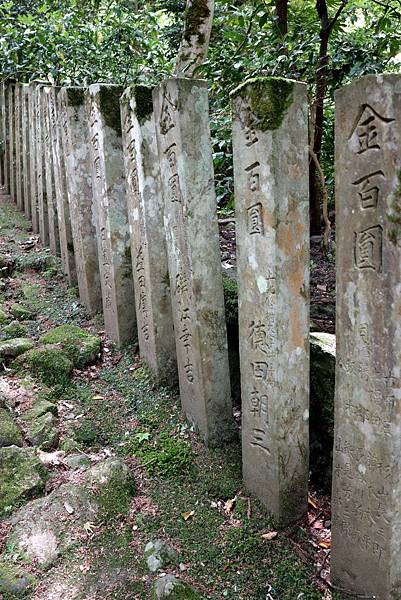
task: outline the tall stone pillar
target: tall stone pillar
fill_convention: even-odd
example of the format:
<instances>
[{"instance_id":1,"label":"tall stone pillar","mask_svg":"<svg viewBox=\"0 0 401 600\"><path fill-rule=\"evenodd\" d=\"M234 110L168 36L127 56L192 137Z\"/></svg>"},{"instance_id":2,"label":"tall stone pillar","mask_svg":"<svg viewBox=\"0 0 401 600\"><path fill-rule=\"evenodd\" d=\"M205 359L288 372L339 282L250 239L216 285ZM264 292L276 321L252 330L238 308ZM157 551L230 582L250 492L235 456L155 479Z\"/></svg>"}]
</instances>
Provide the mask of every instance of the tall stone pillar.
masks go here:
<instances>
[{"instance_id":1,"label":"tall stone pillar","mask_svg":"<svg viewBox=\"0 0 401 600\"><path fill-rule=\"evenodd\" d=\"M22 89L22 84L16 82L15 87L14 116L15 146L15 185L16 203L19 210L24 210L23 186L22 151L23 153L22 140L22 105L21 101Z\"/></svg>"},{"instance_id":2,"label":"tall stone pillar","mask_svg":"<svg viewBox=\"0 0 401 600\"><path fill-rule=\"evenodd\" d=\"M7 88L8 104L8 148L9 150L8 155L9 185L9 194L15 202L15 130L14 102L15 88L15 84L9 84Z\"/></svg>"},{"instance_id":3,"label":"tall stone pillar","mask_svg":"<svg viewBox=\"0 0 401 600\"><path fill-rule=\"evenodd\" d=\"M309 425L309 227L308 190L308 110L306 85L283 79L259 78L244 83L233 92L233 140L236 219L242 412L242 440L243 474L246 486L269 510L280 525L286 525L302 517L307 509Z\"/></svg>"},{"instance_id":4,"label":"tall stone pillar","mask_svg":"<svg viewBox=\"0 0 401 600\"><path fill-rule=\"evenodd\" d=\"M73 241L70 210L68 199L66 177L66 169L64 156L62 146L60 117L59 113L58 96L60 88L53 86L49 89L48 98L48 104L50 124L50 132L53 162L54 168L54 185L56 198L59 238L61 259L64 273L68 280L70 285L76 285L77 281L77 275Z\"/></svg>"},{"instance_id":5,"label":"tall stone pillar","mask_svg":"<svg viewBox=\"0 0 401 600\"><path fill-rule=\"evenodd\" d=\"M167 256L163 216L163 202L151 88L132 86L125 91L121 101L121 109L125 166L126 167L128 214L130 224L132 261L140 354L160 382L171 384L177 383L177 371Z\"/></svg>"},{"instance_id":6,"label":"tall stone pillar","mask_svg":"<svg viewBox=\"0 0 401 600\"><path fill-rule=\"evenodd\" d=\"M91 315L100 312L102 307L100 278L92 188L92 170L90 156L90 142L88 117L85 106L85 93L84 88L68 87L60 90L58 99L62 140L62 147L66 170L66 186L71 218L71 224L76 262L77 277L80 296L81 301Z\"/></svg>"},{"instance_id":7,"label":"tall stone pillar","mask_svg":"<svg viewBox=\"0 0 401 600\"><path fill-rule=\"evenodd\" d=\"M6 110L5 93L5 81L0 82L0 185L6 189L5 157L6 147L6 118L5 114Z\"/></svg>"},{"instance_id":8,"label":"tall stone pillar","mask_svg":"<svg viewBox=\"0 0 401 600\"><path fill-rule=\"evenodd\" d=\"M49 226L49 246L52 253L56 255L61 255L58 217L57 200L55 182L55 165L52 148L52 134L50 122L50 118L49 97L52 93L52 86L43 86L41 96L41 108L44 144L44 157L46 166L45 173L45 181Z\"/></svg>"},{"instance_id":9,"label":"tall stone pillar","mask_svg":"<svg viewBox=\"0 0 401 600\"><path fill-rule=\"evenodd\" d=\"M31 213L32 229L35 234L39 233L39 221L38 198L37 173L37 168L36 129L37 114L36 109L36 89L38 85L38 82L31 82L29 85L28 115L29 125L29 138L30 154L29 158L30 172L30 193Z\"/></svg>"},{"instance_id":10,"label":"tall stone pillar","mask_svg":"<svg viewBox=\"0 0 401 600\"><path fill-rule=\"evenodd\" d=\"M36 120L35 118L36 164L37 192L39 223L39 231L40 239L43 245L49 246L49 216L47 195L46 182L46 169L47 167L45 157L45 134L43 108L43 102L42 97L45 84L39 83L35 88L35 110Z\"/></svg>"},{"instance_id":11,"label":"tall stone pillar","mask_svg":"<svg viewBox=\"0 0 401 600\"><path fill-rule=\"evenodd\" d=\"M335 434L333 484L332 544L332 581L349 594L386 600L401 598L401 324L401 75L368 75L339 90L336 95L336 160L337 354L335 408Z\"/></svg>"},{"instance_id":12,"label":"tall stone pillar","mask_svg":"<svg viewBox=\"0 0 401 600\"><path fill-rule=\"evenodd\" d=\"M30 156L30 133L29 110L29 100L30 88L28 84L23 84L21 92L21 116L22 138L22 162L23 184L24 210L27 219L32 219L31 192Z\"/></svg>"},{"instance_id":13,"label":"tall stone pillar","mask_svg":"<svg viewBox=\"0 0 401 600\"><path fill-rule=\"evenodd\" d=\"M90 142L92 165L92 183L96 220L100 272L102 292L103 310L106 331L110 338L119 345L132 341L137 336L130 243L123 155L122 148L119 98L123 90L117 86L96 84L89 87L87 94L88 117L90 124Z\"/></svg>"},{"instance_id":14,"label":"tall stone pillar","mask_svg":"<svg viewBox=\"0 0 401 600\"><path fill-rule=\"evenodd\" d=\"M219 444L231 438L233 429L225 317L213 169L209 125L207 82L185 79L169 79L154 90L154 103L164 203L164 216L167 244L181 402L185 414L209 444Z\"/></svg>"}]
</instances>

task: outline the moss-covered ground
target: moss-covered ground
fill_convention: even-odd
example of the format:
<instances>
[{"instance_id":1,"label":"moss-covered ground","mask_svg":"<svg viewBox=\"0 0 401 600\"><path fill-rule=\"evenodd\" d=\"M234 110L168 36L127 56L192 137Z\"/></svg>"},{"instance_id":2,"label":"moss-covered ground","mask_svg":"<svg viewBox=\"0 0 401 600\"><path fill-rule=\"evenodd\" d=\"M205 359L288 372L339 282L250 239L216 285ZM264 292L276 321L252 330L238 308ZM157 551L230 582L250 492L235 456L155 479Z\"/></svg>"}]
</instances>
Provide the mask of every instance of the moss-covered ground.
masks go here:
<instances>
[{"instance_id":1,"label":"moss-covered ground","mask_svg":"<svg viewBox=\"0 0 401 600\"><path fill-rule=\"evenodd\" d=\"M72 380L46 381L46 387L29 371L7 372L7 380L33 387L39 398L56 404L58 408L60 441L59 448L68 454L78 451L90 457L116 455L124 458L134 474L137 490L130 506L118 494L104 499L107 516L101 523L89 524L87 534L76 547L45 574L39 574L39 586L34 592L28 591L27 597L36 600L57 597L80 599L121 600L152 598L152 587L157 576L149 573L143 558L145 544L156 537L166 539L179 553L179 564L165 569L193 586L203 598L246 600L341 600L341 596L329 591L319 576L315 564L316 552L304 523L281 533L269 541L264 534L275 531L275 526L264 509L245 493L241 477L241 457L239 443L221 449L207 450L181 415L177 391L156 386L151 375L138 358L136 345L119 350L104 337L101 317L89 319L77 298L75 291L67 288L57 260L51 259L52 269L45 262L44 271L36 268L35 256L49 256L34 240L29 249L29 224L10 206L2 202L0 206L0 252L5 256L12 255L15 266L10 285L1 287L1 302L5 311L15 302L22 302L36 315L34 320L23 321L30 335L36 341L53 327L66 324L80 326L103 338L102 356L96 364L73 373ZM18 562L18 555L4 544L3 557ZM65 595L51 595L55 589L66 589Z\"/></svg>"}]
</instances>

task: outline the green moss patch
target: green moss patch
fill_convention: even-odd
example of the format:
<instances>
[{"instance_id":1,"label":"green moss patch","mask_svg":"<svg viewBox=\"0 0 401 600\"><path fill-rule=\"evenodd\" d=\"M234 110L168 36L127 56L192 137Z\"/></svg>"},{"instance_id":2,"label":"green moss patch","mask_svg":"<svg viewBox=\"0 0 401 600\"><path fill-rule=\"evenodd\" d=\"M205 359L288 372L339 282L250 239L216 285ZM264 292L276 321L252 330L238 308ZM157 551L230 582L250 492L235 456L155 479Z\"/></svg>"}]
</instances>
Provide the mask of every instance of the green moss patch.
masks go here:
<instances>
[{"instance_id":1,"label":"green moss patch","mask_svg":"<svg viewBox=\"0 0 401 600\"><path fill-rule=\"evenodd\" d=\"M15 563L0 561L0 595L3 594L4 600L8 600L26 597L29 592L34 588L37 582L36 578L30 573Z\"/></svg>"},{"instance_id":2,"label":"green moss patch","mask_svg":"<svg viewBox=\"0 0 401 600\"><path fill-rule=\"evenodd\" d=\"M11 318L1 307L0 309L0 325L6 324L10 322Z\"/></svg>"},{"instance_id":3,"label":"green moss patch","mask_svg":"<svg viewBox=\"0 0 401 600\"><path fill-rule=\"evenodd\" d=\"M18 321L14 320L3 328L3 334L6 339L10 339L17 338L26 337L27 333L27 327Z\"/></svg>"},{"instance_id":4,"label":"green moss patch","mask_svg":"<svg viewBox=\"0 0 401 600\"><path fill-rule=\"evenodd\" d=\"M0 342L0 359L3 360L12 359L18 356L23 354L32 349L34 345L32 341L28 338L14 338L6 341Z\"/></svg>"},{"instance_id":5,"label":"green moss patch","mask_svg":"<svg viewBox=\"0 0 401 600\"><path fill-rule=\"evenodd\" d=\"M60 345L64 352L77 368L83 368L96 361L101 349L101 339L91 334L77 326L68 324L62 325L51 330L42 336L39 341L43 344L56 344Z\"/></svg>"},{"instance_id":6,"label":"green moss patch","mask_svg":"<svg viewBox=\"0 0 401 600\"><path fill-rule=\"evenodd\" d=\"M4 408L0 408L0 447L5 447L14 445L17 446L22 446L23 440L21 432L19 428L14 421L9 411Z\"/></svg>"},{"instance_id":7,"label":"green moss patch","mask_svg":"<svg viewBox=\"0 0 401 600\"><path fill-rule=\"evenodd\" d=\"M15 446L4 448L0 448L0 515L11 513L12 509L20 505L23 501L33 497L44 491L46 476L46 472L43 466L37 458L32 450L25 448L19 448Z\"/></svg>"},{"instance_id":8,"label":"green moss patch","mask_svg":"<svg viewBox=\"0 0 401 600\"><path fill-rule=\"evenodd\" d=\"M279 128L289 107L290 107L293 101L293 93L294 81L278 77L258 77L247 80L232 92L232 97L241 96L245 101L249 101L251 111L257 120L256 127L262 131L275 130Z\"/></svg>"},{"instance_id":9,"label":"green moss patch","mask_svg":"<svg viewBox=\"0 0 401 600\"><path fill-rule=\"evenodd\" d=\"M13 362L17 370L24 367L27 368L32 375L47 385L58 385L65 387L68 383L72 373L74 365L62 349L55 347L46 346L30 350Z\"/></svg>"},{"instance_id":10,"label":"green moss patch","mask_svg":"<svg viewBox=\"0 0 401 600\"><path fill-rule=\"evenodd\" d=\"M30 309L22 304L15 303L10 307L10 312L16 319L21 320L27 320L32 319L34 315Z\"/></svg>"}]
</instances>

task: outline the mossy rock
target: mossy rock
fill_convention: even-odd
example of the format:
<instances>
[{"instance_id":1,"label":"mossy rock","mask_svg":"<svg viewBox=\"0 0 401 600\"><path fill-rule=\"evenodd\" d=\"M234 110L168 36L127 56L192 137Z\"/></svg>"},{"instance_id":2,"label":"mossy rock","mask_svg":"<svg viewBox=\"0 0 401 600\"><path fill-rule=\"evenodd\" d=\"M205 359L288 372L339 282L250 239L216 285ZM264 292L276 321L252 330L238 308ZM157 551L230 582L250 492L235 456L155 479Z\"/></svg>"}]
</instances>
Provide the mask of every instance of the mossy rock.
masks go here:
<instances>
[{"instance_id":1,"label":"mossy rock","mask_svg":"<svg viewBox=\"0 0 401 600\"><path fill-rule=\"evenodd\" d=\"M47 413L27 422L27 429L26 436L31 444L40 448L43 450L50 450L56 447L58 442L58 432L55 426L55 422L54 415L48 411Z\"/></svg>"},{"instance_id":2,"label":"mossy rock","mask_svg":"<svg viewBox=\"0 0 401 600\"><path fill-rule=\"evenodd\" d=\"M34 348L34 344L32 340L28 338L15 338L0 342L0 359L5 361L13 359L27 352Z\"/></svg>"},{"instance_id":3,"label":"mossy rock","mask_svg":"<svg viewBox=\"0 0 401 600\"><path fill-rule=\"evenodd\" d=\"M23 413L23 417L22 418L26 421L31 421L46 414L46 413L50 413L56 416L58 411L56 404L52 403L47 400L40 400L34 404L32 408Z\"/></svg>"},{"instance_id":4,"label":"mossy rock","mask_svg":"<svg viewBox=\"0 0 401 600\"><path fill-rule=\"evenodd\" d=\"M42 336L39 341L43 344L58 344L77 368L84 368L96 361L101 349L101 342L100 338L89 333L85 330L74 325L62 325L51 330Z\"/></svg>"},{"instance_id":5,"label":"mossy rock","mask_svg":"<svg viewBox=\"0 0 401 600\"><path fill-rule=\"evenodd\" d=\"M0 309L0 325L8 324L11 321L11 317L1 308Z\"/></svg>"},{"instance_id":6,"label":"mossy rock","mask_svg":"<svg viewBox=\"0 0 401 600\"><path fill-rule=\"evenodd\" d=\"M157 539L152 541L151 541L145 546L144 557L148 568L150 572L154 573L160 569L177 562L178 555L175 549L170 546L164 539Z\"/></svg>"},{"instance_id":7,"label":"mossy rock","mask_svg":"<svg viewBox=\"0 0 401 600\"><path fill-rule=\"evenodd\" d=\"M15 303L10 307L10 312L16 319L21 320L29 320L33 318L34 314L30 309L23 305L21 304Z\"/></svg>"},{"instance_id":8,"label":"mossy rock","mask_svg":"<svg viewBox=\"0 0 401 600\"><path fill-rule=\"evenodd\" d=\"M130 508L132 498L136 492L136 484L128 468L121 459L113 458L109 458L92 467L88 473L88 479L89 485L95 489L95 501L101 512L104 518L114 518L119 515L128 513Z\"/></svg>"},{"instance_id":9,"label":"mossy rock","mask_svg":"<svg viewBox=\"0 0 401 600\"><path fill-rule=\"evenodd\" d=\"M14 563L0 561L0 597L3 593L5 599L10 598L24 598L37 585L37 579L29 572Z\"/></svg>"},{"instance_id":10,"label":"mossy rock","mask_svg":"<svg viewBox=\"0 0 401 600\"><path fill-rule=\"evenodd\" d=\"M335 335L324 333L312 333L310 339L311 362L310 385L310 459L311 479L329 493L331 485L332 463L332 454L334 434L334 399L335 377Z\"/></svg>"},{"instance_id":11,"label":"mossy rock","mask_svg":"<svg viewBox=\"0 0 401 600\"><path fill-rule=\"evenodd\" d=\"M23 438L21 432L19 428L14 421L9 411L4 408L0 408L0 447L15 446L23 446Z\"/></svg>"},{"instance_id":12,"label":"mossy rock","mask_svg":"<svg viewBox=\"0 0 401 600\"><path fill-rule=\"evenodd\" d=\"M50 386L57 385L66 386L71 376L74 366L72 362L63 350L57 347L49 346L46 346L32 349L16 359L13 364L17 369L26 367L32 375L37 378L45 384Z\"/></svg>"},{"instance_id":13,"label":"mossy rock","mask_svg":"<svg viewBox=\"0 0 401 600\"><path fill-rule=\"evenodd\" d=\"M14 320L3 328L4 337L7 339L20 338L26 337L27 333L27 327L16 320Z\"/></svg>"},{"instance_id":14,"label":"mossy rock","mask_svg":"<svg viewBox=\"0 0 401 600\"><path fill-rule=\"evenodd\" d=\"M161 577L155 582L153 594L153 598L156 600L161 600L167 598L171 600L202 600L203 597L197 593L194 589L187 584L179 580L174 576L169 574Z\"/></svg>"},{"instance_id":15,"label":"mossy rock","mask_svg":"<svg viewBox=\"0 0 401 600\"><path fill-rule=\"evenodd\" d=\"M25 500L36 496L45 490L46 472L42 464L31 449L14 446L4 448L0 448L0 515L8 514Z\"/></svg>"}]
</instances>

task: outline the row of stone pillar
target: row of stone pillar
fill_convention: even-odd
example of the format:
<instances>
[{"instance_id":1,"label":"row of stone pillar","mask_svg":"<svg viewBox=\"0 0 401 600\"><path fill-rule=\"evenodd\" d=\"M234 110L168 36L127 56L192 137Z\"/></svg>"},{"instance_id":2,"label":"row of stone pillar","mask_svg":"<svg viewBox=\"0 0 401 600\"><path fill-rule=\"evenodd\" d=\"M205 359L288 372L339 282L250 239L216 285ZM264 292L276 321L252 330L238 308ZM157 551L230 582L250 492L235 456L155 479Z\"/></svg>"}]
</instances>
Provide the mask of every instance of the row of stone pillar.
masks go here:
<instances>
[{"instance_id":1,"label":"row of stone pillar","mask_svg":"<svg viewBox=\"0 0 401 600\"><path fill-rule=\"evenodd\" d=\"M1 173L3 183L44 243L60 256L69 282L78 284L81 300L91 314L103 310L106 333L119 345L138 338L141 355L161 382L173 383L178 379L183 410L209 445L231 440L233 435L227 345L206 84L197 80L169 79L153 90L136 85L125 90L109 85L61 89L39 82L1 86L1 136L6 140ZM334 585L349 593L385 600L401 598L401 440L401 279L400 275L401 203L401 77L396 75L367 76L337 93L336 113L337 357L332 536L332 569ZM234 169L236 210L242 412L243 475L247 488L256 495L283 526L297 520L307 511L309 388L309 283L308 110L306 85L280 79L262 78L248 81L232 93Z\"/></svg>"}]
</instances>

